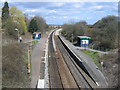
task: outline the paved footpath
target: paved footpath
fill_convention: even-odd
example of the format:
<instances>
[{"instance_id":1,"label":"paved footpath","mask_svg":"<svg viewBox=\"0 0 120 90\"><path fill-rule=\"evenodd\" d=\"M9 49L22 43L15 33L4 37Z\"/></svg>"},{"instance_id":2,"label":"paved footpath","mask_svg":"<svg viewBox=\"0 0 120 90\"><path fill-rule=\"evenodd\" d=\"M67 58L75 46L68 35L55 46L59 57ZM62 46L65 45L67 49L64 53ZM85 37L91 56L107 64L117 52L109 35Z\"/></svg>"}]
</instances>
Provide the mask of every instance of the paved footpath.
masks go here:
<instances>
[{"instance_id":1,"label":"paved footpath","mask_svg":"<svg viewBox=\"0 0 120 90\"><path fill-rule=\"evenodd\" d=\"M31 88L35 88L37 84L37 80L39 79L40 72L40 68L41 62L44 56L45 50L45 44L47 43L45 43L47 39L47 35L46 37L42 37L39 41L35 46L32 52L32 57L30 58L32 58L31 62L32 66L32 70L31 81Z\"/></svg>"},{"instance_id":2,"label":"paved footpath","mask_svg":"<svg viewBox=\"0 0 120 90\"><path fill-rule=\"evenodd\" d=\"M82 49L80 50L84 49L95 52L98 52L104 54L108 54L110 52L106 52L93 49L89 48L87 48L76 46L76 49Z\"/></svg>"}]
</instances>

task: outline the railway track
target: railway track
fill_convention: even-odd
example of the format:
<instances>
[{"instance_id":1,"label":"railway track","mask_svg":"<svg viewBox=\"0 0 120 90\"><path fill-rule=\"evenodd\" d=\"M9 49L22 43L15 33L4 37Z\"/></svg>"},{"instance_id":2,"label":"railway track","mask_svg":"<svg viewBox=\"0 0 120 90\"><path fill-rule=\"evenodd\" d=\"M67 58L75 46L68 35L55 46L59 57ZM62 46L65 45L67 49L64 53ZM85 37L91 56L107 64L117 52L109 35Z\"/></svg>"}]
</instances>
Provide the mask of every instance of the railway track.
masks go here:
<instances>
[{"instance_id":1,"label":"railway track","mask_svg":"<svg viewBox=\"0 0 120 90\"><path fill-rule=\"evenodd\" d=\"M48 50L49 48L48 55L48 65L49 69L48 67L49 77L49 83L50 85L49 84L50 88L63 88L61 80L60 74L58 70L58 67L55 56L55 52L53 46L52 36L54 32L52 32L49 39L49 43Z\"/></svg>"},{"instance_id":2,"label":"railway track","mask_svg":"<svg viewBox=\"0 0 120 90\"><path fill-rule=\"evenodd\" d=\"M74 59L75 58L71 56L70 51L69 53L65 46L61 40L59 36L55 36L55 40L56 50L54 50L53 41L52 36L54 32L53 32L50 37L49 40L49 50L48 54L49 54L48 60L49 64L49 76L50 88L72 88L85 89L89 89L93 90L92 89L97 87L96 85L89 75L78 65Z\"/></svg>"}]
</instances>

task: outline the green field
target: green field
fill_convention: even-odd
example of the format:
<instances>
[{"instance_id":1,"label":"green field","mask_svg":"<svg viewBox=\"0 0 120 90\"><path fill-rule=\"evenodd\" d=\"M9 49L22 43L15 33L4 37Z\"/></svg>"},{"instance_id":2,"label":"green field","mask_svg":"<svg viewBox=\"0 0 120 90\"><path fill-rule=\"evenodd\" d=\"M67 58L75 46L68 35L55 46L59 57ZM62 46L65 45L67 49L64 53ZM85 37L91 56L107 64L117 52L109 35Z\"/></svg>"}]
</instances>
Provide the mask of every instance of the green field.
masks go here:
<instances>
[{"instance_id":1,"label":"green field","mask_svg":"<svg viewBox=\"0 0 120 90\"><path fill-rule=\"evenodd\" d=\"M33 42L32 40L32 45L34 45L38 43L38 40L34 40Z\"/></svg>"},{"instance_id":2,"label":"green field","mask_svg":"<svg viewBox=\"0 0 120 90\"><path fill-rule=\"evenodd\" d=\"M97 52L95 52L87 50L80 50L82 51L86 54L91 57L95 64L96 64L100 69L101 65L98 59L100 58L100 54Z\"/></svg>"}]
</instances>

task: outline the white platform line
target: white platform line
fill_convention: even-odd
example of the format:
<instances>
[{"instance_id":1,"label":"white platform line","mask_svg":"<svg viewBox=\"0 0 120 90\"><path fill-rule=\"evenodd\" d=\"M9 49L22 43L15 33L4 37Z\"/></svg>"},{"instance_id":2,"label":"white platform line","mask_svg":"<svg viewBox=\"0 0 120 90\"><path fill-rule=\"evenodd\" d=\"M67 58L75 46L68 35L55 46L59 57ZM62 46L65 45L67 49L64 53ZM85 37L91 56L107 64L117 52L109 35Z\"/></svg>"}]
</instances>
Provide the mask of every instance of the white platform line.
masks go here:
<instances>
[{"instance_id":1,"label":"white platform line","mask_svg":"<svg viewBox=\"0 0 120 90\"><path fill-rule=\"evenodd\" d=\"M45 76L44 81L45 79L44 84L44 88L49 88L49 79L48 66L48 45L50 36L54 30L52 30L48 36L46 43L45 56L45 73L44 74Z\"/></svg>"},{"instance_id":2,"label":"white platform line","mask_svg":"<svg viewBox=\"0 0 120 90\"><path fill-rule=\"evenodd\" d=\"M52 37L53 45L54 50L56 51L55 39L54 38L55 32L54 32Z\"/></svg>"},{"instance_id":3,"label":"white platform line","mask_svg":"<svg viewBox=\"0 0 120 90\"><path fill-rule=\"evenodd\" d=\"M39 79L38 81L37 88L44 88L44 84L45 80L43 79Z\"/></svg>"}]
</instances>

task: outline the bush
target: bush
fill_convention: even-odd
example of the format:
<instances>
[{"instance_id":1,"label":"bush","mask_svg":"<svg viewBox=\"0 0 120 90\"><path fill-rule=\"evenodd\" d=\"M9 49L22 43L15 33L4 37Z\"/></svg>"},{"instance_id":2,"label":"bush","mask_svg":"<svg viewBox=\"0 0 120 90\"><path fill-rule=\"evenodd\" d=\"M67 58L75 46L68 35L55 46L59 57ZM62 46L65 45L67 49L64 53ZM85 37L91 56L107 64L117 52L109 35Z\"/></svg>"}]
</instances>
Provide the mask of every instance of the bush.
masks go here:
<instances>
[{"instance_id":1,"label":"bush","mask_svg":"<svg viewBox=\"0 0 120 90\"><path fill-rule=\"evenodd\" d=\"M21 88L29 87L29 75L27 75L27 69L24 59L24 52L22 51L25 51L25 47L27 47L23 44L11 44L1 47L3 48L2 57L3 55L2 62L3 65L2 70L2 87L5 88L3 87L10 88L19 88L23 87Z\"/></svg>"}]
</instances>

